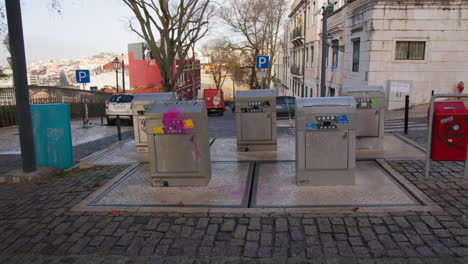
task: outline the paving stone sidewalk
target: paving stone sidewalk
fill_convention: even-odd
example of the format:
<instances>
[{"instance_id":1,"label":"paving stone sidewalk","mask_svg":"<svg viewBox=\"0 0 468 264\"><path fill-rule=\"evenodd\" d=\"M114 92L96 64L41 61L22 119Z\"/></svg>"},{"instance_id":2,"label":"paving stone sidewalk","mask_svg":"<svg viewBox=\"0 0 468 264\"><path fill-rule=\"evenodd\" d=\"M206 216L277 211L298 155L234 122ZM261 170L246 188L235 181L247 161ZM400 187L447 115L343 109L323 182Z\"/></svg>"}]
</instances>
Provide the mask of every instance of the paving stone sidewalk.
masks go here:
<instances>
[{"instance_id":1,"label":"paving stone sidewalk","mask_svg":"<svg viewBox=\"0 0 468 264\"><path fill-rule=\"evenodd\" d=\"M96 212L70 212L71 208L109 180L127 166L107 166L73 171L38 184L0 185L0 264L21 263L197 263L406 263L468 263L468 185L460 179L463 168L462 162L434 162L431 175L434 180L426 181L423 176L424 166L422 161L404 160L389 163L398 171L442 207L445 211L433 212L361 213L343 214L169 214L164 213ZM409 137L417 141L422 134L414 134L410 131Z\"/></svg>"},{"instance_id":2,"label":"paving stone sidewalk","mask_svg":"<svg viewBox=\"0 0 468 264\"><path fill-rule=\"evenodd\" d=\"M105 137L100 139L81 144L73 147L73 153L75 161L77 161L95 152L103 149L114 143L118 142L117 134L111 136ZM21 168L22 165L21 160L21 156L16 154L10 155L0 155L0 175L9 172L9 171ZM134 138L133 131L122 132L122 139L124 140Z\"/></svg>"},{"instance_id":3,"label":"paving stone sidewalk","mask_svg":"<svg viewBox=\"0 0 468 264\"><path fill-rule=\"evenodd\" d=\"M459 163L437 163L432 176L437 180L426 183L422 178L423 163L419 161L393 161L392 166L400 172L444 208L443 212L432 213L416 212L367 214L363 213L343 214L258 214L252 215L230 214L202 214L120 213L70 212L70 208L92 192L96 183L100 186L126 167L122 166L96 167L84 170L76 170L41 184L0 185L0 263L204 263L466 263L468 259L468 186L458 179L462 169Z\"/></svg>"}]
</instances>

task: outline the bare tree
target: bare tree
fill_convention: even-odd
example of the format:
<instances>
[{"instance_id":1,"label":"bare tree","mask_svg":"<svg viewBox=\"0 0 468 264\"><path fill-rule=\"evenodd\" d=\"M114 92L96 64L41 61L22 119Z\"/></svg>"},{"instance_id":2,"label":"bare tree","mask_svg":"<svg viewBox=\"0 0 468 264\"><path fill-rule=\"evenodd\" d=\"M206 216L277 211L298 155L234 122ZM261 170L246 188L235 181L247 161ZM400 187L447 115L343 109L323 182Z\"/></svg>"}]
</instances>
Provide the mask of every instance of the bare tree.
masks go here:
<instances>
[{"instance_id":1,"label":"bare tree","mask_svg":"<svg viewBox=\"0 0 468 264\"><path fill-rule=\"evenodd\" d=\"M274 61L276 55L279 47L279 34L281 22L286 12L286 4L287 0L228 0L220 9L219 13L222 20L235 32L243 36L244 40L240 45L244 52L249 54L249 65L247 66L250 70L250 85L252 89L261 88L268 88L273 78L271 64L266 72L266 76L260 82L257 78L257 73L255 67L255 59L257 55L266 55L270 56L270 61Z\"/></svg>"},{"instance_id":2,"label":"bare tree","mask_svg":"<svg viewBox=\"0 0 468 264\"><path fill-rule=\"evenodd\" d=\"M138 29L130 22L130 29L143 38L150 48L161 73L162 80L161 81L164 91L168 92L173 90L178 79L184 68L184 61L187 57L192 45L205 35L208 29L208 20L210 12L210 0L180 0L176 1L164 0L123 0L126 5L131 9L138 21L139 26ZM181 64L174 70L173 63L177 59Z\"/></svg>"},{"instance_id":3,"label":"bare tree","mask_svg":"<svg viewBox=\"0 0 468 264\"><path fill-rule=\"evenodd\" d=\"M233 68L238 64L238 58L235 57L233 50L229 45L229 42L225 39L216 39L205 45L202 52L204 56L208 57L210 61L211 70L211 74L215 84L215 89L222 89L222 87L228 74L228 73L232 72Z\"/></svg>"}]
</instances>

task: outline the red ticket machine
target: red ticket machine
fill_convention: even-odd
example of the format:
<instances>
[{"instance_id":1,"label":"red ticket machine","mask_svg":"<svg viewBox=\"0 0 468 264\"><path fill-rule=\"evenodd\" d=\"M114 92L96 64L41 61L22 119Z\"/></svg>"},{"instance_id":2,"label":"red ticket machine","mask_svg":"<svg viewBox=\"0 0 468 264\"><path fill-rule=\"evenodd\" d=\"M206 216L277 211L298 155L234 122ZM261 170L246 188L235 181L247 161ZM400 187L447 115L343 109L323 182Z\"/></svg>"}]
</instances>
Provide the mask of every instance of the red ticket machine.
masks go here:
<instances>
[{"instance_id":1,"label":"red ticket machine","mask_svg":"<svg viewBox=\"0 0 468 264\"><path fill-rule=\"evenodd\" d=\"M465 161L467 156L468 140L468 111L463 102L457 101L453 102L434 102L434 115L432 135L432 144L431 159L434 161Z\"/></svg>"}]
</instances>

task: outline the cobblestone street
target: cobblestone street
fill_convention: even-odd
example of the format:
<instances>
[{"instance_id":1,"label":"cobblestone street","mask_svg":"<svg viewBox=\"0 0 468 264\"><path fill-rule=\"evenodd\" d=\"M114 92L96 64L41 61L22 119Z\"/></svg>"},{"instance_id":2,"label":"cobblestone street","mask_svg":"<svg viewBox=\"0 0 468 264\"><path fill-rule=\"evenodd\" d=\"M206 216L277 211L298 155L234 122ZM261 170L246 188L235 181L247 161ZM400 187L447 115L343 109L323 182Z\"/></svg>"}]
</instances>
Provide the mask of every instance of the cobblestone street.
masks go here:
<instances>
[{"instance_id":1,"label":"cobblestone street","mask_svg":"<svg viewBox=\"0 0 468 264\"><path fill-rule=\"evenodd\" d=\"M468 263L468 195L467 184L460 178L463 168L462 162L434 162L431 173L432 181L423 178L424 161L390 161L392 166L445 210L436 212L360 213L357 207L355 213L345 214L236 214L214 213L205 214L104 212L70 212L71 208L109 180L127 166L104 166L81 170L76 169L44 182L36 184L0 185L0 263L229 263L451 263ZM425 130L409 133L410 138L425 145Z\"/></svg>"}]
</instances>

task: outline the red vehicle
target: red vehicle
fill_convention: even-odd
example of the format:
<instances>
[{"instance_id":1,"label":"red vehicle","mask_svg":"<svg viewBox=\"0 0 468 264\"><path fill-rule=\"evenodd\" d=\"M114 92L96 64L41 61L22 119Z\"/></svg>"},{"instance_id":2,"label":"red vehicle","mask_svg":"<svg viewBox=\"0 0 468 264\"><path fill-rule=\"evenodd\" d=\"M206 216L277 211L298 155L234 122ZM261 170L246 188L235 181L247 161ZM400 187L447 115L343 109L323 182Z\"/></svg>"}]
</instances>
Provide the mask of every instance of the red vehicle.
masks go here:
<instances>
[{"instance_id":1,"label":"red vehicle","mask_svg":"<svg viewBox=\"0 0 468 264\"><path fill-rule=\"evenodd\" d=\"M224 107L224 98L223 91L220 89L206 89L204 90L203 91L203 98L205 102L207 108L208 114L212 113L216 113L221 116L224 115L225 108Z\"/></svg>"}]
</instances>

